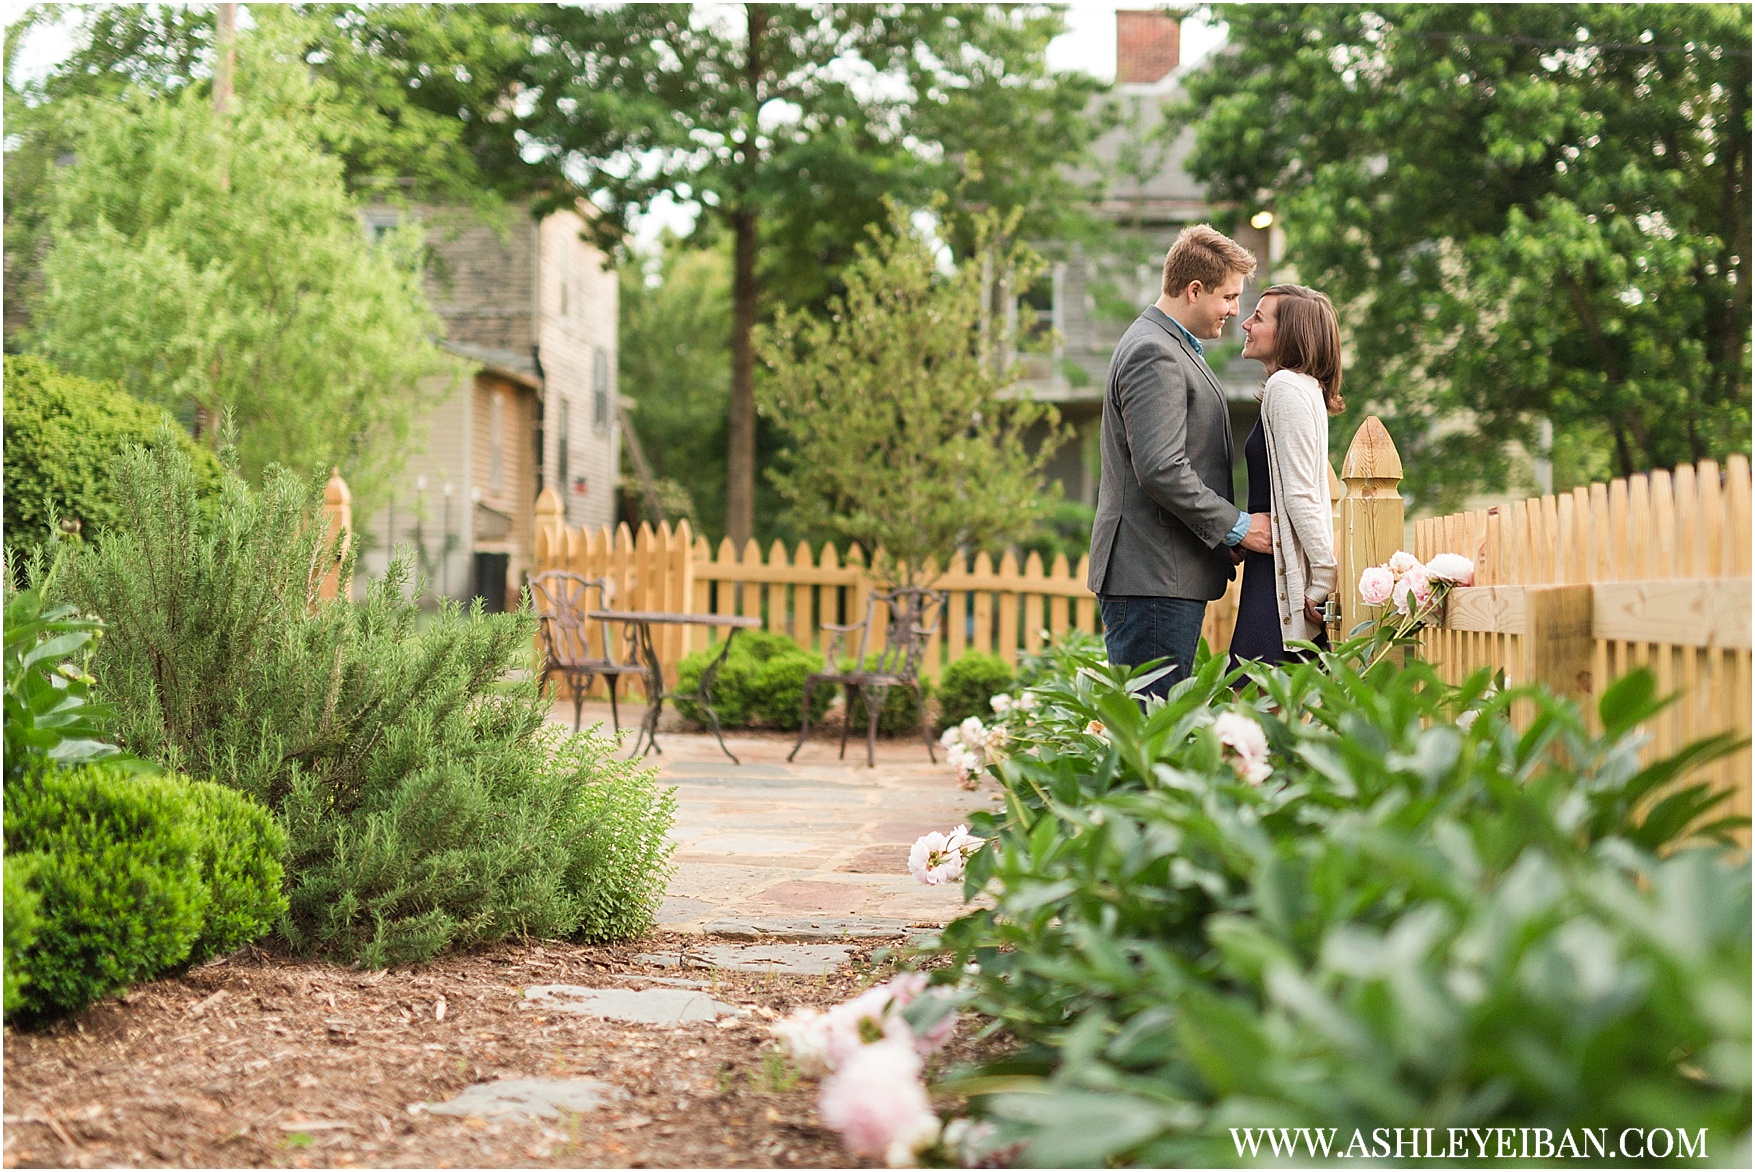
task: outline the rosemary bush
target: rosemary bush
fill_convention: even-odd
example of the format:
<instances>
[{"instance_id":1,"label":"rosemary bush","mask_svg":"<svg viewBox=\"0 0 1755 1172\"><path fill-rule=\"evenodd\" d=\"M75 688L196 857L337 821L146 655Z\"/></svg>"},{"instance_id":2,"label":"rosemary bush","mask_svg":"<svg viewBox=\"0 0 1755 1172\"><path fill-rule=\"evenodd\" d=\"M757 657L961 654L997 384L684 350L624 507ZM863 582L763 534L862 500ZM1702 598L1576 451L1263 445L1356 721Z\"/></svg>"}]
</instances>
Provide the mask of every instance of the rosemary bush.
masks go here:
<instances>
[{"instance_id":1,"label":"rosemary bush","mask_svg":"<svg viewBox=\"0 0 1755 1172\"><path fill-rule=\"evenodd\" d=\"M506 682L509 672L530 666L536 622L527 613L488 615L447 604L426 631L417 630L417 607L404 598L408 568L397 564L359 603L318 603L316 585L332 556L314 485L275 469L259 493L230 476L212 503L200 502L198 477L182 452L164 446L125 454L114 475L123 520L69 566L66 590L79 606L104 617L108 628L92 667L117 715L116 734L123 747L163 766L230 784L275 809L287 831L287 910L279 929L293 946L379 966L423 959L443 949L510 935L621 937L649 928L665 884L673 798L655 788L650 770L612 760L607 740L552 731L534 679Z\"/></svg>"}]
</instances>

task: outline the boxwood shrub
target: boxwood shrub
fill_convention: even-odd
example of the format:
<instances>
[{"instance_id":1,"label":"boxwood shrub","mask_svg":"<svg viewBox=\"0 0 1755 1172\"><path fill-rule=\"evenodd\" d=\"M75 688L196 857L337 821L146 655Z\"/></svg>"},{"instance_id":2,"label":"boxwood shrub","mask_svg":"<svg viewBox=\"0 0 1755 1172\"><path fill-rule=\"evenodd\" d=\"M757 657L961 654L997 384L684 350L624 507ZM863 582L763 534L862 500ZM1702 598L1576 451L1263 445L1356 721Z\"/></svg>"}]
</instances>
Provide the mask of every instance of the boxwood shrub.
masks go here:
<instances>
[{"instance_id":1,"label":"boxwood shrub","mask_svg":"<svg viewBox=\"0 0 1755 1172\"><path fill-rule=\"evenodd\" d=\"M286 837L265 809L241 794L211 783L143 772L106 761L70 768L40 767L7 785L5 816L8 971L20 963L28 981L16 1002L28 1018L63 1013L182 965L227 952L269 933L286 908L280 858ZM15 877L24 886L19 895L29 937L14 944L12 922Z\"/></svg>"},{"instance_id":2,"label":"boxwood shrub","mask_svg":"<svg viewBox=\"0 0 1755 1172\"><path fill-rule=\"evenodd\" d=\"M4 861L4 887L3 958L4 1012L9 1018L22 1003L22 991L29 978L22 961L40 929L40 897L27 884L40 862L40 856L32 854L8 855Z\"/></svg>"},{"instance_id":3,"label":"boxwood shrub","mask_svg":"<svg viewBox=\"0 0 1755 1172\"><path fill-rule=\"evenodd\" d=\"M204 492L217 489L224 472L214 454L174 425L162 408L130 396L112 385L65 374L37 357L7 355L4 359L5 406L4 519L7 544L14 547L38 545L48 538L52 514L81 522L81 535L88 540L121 518L121 502L111 480L118 458L130 446L172 444L185 454Z\"/></svg>"},{"instance_id":4,"label":"boxwood shrub","mask_svg":"<svg viewBox=\"0 0 1755 1172\"><path fill-rule=\"evenodd\" d=\"M785 635L755 630L738 633L709 693L715 712L723 727L739 727L758 722L772 728L797 729L801 725L803 685L807 674L823 671L823 657L805 650ZM720 648L715 646L685 655L677 664L678 693L692 693ZM833 687L818 687L812 695L812 722L820 720L836 694ZM677 709L688 720L704 724L705 716L691 699L678 698Z\"/></svg>"},{"instance_id":5,"label":"boxwood shrub","mask_svg":"<svg viewBox=\"0 0 1755 1172\"><path fill-rule=\"evenodd\" d=\"M23 991L23 1012L32 1017L67 1012L165 971L185 960L202 932L212 894L200 871L201 829L191 817L187 791L173 779L128 773L102 763L70 769L47 768L34 771L7 786L4 833L7 858L21 854L38 857L29 885L40 897L40 928L24 962L30 980Z\"/></svg>"},{"instance_id":6,"label":"boxwood shrub","mask_svg":"<svg viewBox=\"0 0 1755 1172\"><path fill-rule=\"evenodd\" d=\"M940 677L936 689L938 700L938 724L941 729L959 724L968 717L977 717L985 724L992 724L995 717L990 701L994 695L1009 692L1017 680L1013 668L1000 657L970 650L947 666Z\"/></svg>"}]
</instances>

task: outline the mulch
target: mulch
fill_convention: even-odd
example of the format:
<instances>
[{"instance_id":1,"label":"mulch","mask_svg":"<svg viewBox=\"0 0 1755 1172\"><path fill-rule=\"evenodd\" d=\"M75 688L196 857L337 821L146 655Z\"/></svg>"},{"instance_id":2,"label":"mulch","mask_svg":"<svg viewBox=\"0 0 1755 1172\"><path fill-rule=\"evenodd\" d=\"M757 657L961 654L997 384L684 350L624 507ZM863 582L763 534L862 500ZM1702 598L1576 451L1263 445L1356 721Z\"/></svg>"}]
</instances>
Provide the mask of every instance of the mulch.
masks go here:
<instances>
[{"instance_id":1,"label":"mulch","mask_svg":"<svg viewBox=\"0 0 1755 1172\"><path fill-rule=\"evenodd\" d=\"M816 1083L796 1076L777 1056L768 1025L794 1009L843 1001L887 971L871 962L880 942L855 942L854 963L823 977L669 967L635 959L641 953L677 957L702 938L660 934L629 943L593 947L546 941L500 946L393 971L368 972L256 947L148 985L37 1030L6 1028L4 1036L4 1167L859 1167L815 1116ZM665 1027L619 1022L521 1007L525 986L556 983L639 989L679 978L707 981L709 995L749 1011L735 1018ZM547 1119L451 1117L425 1111L475 1083L503 1078L595 1078L618 1089L599 1109ZM934 1069L975 1054L966 1025Z\"/></svg>"}]
</instances>

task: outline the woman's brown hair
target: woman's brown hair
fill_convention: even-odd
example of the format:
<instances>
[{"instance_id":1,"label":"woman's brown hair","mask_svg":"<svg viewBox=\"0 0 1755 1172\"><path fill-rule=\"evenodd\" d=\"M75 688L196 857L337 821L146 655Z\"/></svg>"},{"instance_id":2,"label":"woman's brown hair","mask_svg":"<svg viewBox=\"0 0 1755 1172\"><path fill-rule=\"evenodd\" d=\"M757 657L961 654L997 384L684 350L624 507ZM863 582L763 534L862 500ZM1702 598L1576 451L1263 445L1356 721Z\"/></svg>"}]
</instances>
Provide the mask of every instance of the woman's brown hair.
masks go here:
<instances>
[{"instance_id":1,"label":"woman's brown hair","mask_svg":"<svg viewBox=\"0 0 1755 1172\"><path fill-rule=\"evenodd\" d=\"M1260 297L1277 297L1274 329L1276 344L1274 363L1278 368L1300 372L1316 379L1322 388L1328 412L1336 415L1345 407L1341 393L1342 375L1341 343L1336 310L1327 296L1311 288L1293 284L1280 284L1266 289Z\"/></svg>"}]
</instances>

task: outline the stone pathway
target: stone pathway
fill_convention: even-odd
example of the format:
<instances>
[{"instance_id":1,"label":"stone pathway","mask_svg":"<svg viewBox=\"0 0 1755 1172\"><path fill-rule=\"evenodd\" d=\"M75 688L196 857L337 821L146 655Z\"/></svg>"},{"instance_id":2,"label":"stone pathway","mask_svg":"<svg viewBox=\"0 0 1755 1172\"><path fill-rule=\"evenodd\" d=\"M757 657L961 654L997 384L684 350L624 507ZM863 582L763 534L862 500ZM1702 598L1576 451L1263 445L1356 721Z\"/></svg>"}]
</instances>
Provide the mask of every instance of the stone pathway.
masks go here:
<instances>
[{"instance_id":1,"label":"stone pathway","mask_svg":"<svg viewBox=\"0 0 1755 1172\"><path fill-rule=\"evenodd\" d=\"M660 781L677 788L675 873L659 915L658 929L752 943L908 936L913 930L942 926L962 911L961 887L921 885L906 870L909 848L920 835L966 821L970 811L991 801L991 791L961 790L940 749L938 764L930 764L924 745L912 738L879 744L875 769L864 765L864 744L849 743L847 761L838 760L838 738L811 739L789 765L792 738L766 733L727 734L727 743L743 764L734 766L708 734L660 730L660 753L646 759L660 768ZM718 957L758 967L821 964L815 954L785 950L764 956ZM584 721L609 723L608 705L586 704ZM571 725L571 704L556 704L552 718ZM707 959L691 950L679 963Z\"/></svg>"}]
</instances>

